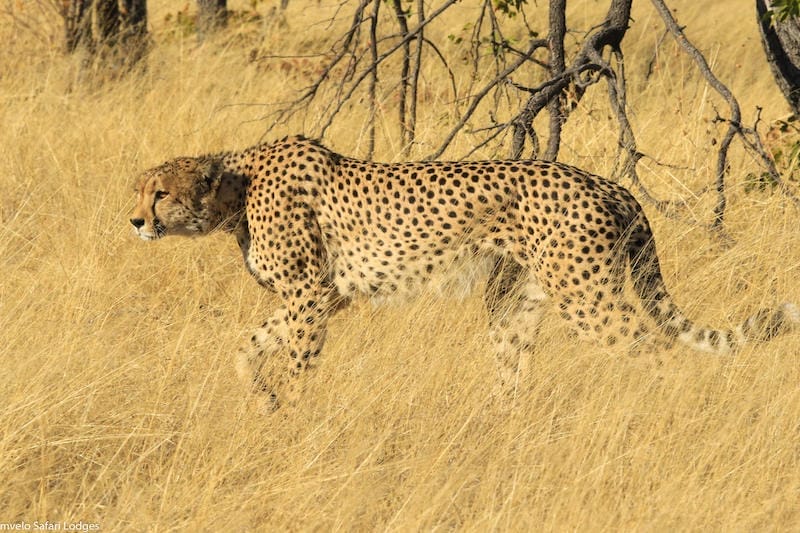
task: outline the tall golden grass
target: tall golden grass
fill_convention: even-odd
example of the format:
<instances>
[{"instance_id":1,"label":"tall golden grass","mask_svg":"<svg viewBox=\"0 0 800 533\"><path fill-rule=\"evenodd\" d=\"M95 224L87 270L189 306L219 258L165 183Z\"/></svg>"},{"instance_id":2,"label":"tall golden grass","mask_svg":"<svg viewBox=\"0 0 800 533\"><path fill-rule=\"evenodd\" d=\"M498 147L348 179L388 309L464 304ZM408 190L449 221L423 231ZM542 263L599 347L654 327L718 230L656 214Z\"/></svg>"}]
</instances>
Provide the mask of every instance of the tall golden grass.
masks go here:
<instances>
[{"instance_id":1,"label":"tall golden grass","mask_svg":"<svg viewBox=\"0 0 800 533\"><path fill-rule=\"evenodd\" d=\"M308 379L300 403L264 418L253 411L235 378L232 359L241 338L268 316L277 301L246 275L234 242L225 236L144 243L133 238L127 219L133 203L132 180L137 172L171 157L245 147L258 141L265 130L266 104L287 101L309 80L308 74L275 60L249 61L250 52L291 54L325 50L344 27L312 23L332 16L337 2L290 2L284 23L272 15L203 45L176 36L164 19L175 3L150 2L150 17L156 44L145 71L105 85L92 82L77 63L6 17L1 24L6 53L0 55L0 344L3 372L0 396L0 524L44 522L98 524L106 531L244 530L791 530L800 524L800 350L797 333L719 359L677 348L638 358L574 342L553 312L547 316L528 376L512 403L492 401L495 372L479 294L462 303L431 298L377 309L362 301L335 317L320 367ZM727 226L737 243L726 250L699 225L667 219L648 207L668 284L687 313L701 322L729 327L758 307L800 298L795 276L800 260L797 210L778 195L744 192L745 176L758 168L739 148L732 153ZM625 46L633 122L643 150L668 167L643 159L643 180L659 196L686 201L685 219L708 222L714 197L700 189L713 181L715 110L726 110L669 38L656 48L663 28L650 4L637 1ZM751 4L744 0L713 3L669 0L689 34L740 99L748 122L759 105L768 120L788 111L763 59ZM565 131L562 159L603 175L614 169L616 132L602 89L595 88L576 110ZM433 60L424 70L416 158L429 154L454 123L445 74ZM364 105L350 107L324 140L332 149L351 155L364 155ZM397 160L401 152L393 96L386 96L378 111L378 159ZM430 30L437 39L459 31L475 13L468 1ZM571 26L585 31L606 7L603 3L575 2L569 10ZM272 136L312 129L321 107L319 102ZM455 43L443 48L464 87L468 70ZM545 32L546 2L537 2L528 18ZM453 158L469 151L473 138L464 134L448 153ZM646 67L657 51L653 75L645 80ZM475 157L503 155L485 150Z\"/></svg>"}]
</instances>

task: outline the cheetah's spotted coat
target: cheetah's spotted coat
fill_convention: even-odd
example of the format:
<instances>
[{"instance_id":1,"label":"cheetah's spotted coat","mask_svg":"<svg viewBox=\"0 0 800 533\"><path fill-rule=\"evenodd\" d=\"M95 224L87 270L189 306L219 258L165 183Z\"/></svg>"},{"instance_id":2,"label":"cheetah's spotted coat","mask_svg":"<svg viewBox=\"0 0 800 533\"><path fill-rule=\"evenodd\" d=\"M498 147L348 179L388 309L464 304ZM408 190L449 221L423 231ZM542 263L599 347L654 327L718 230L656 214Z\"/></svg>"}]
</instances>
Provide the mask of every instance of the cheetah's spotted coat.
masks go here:
<instances>
[{"instance_id":1,"label":"cheetah's spotted coat","mask_svg":"<svg viewBox=\"0 0 800 533\"><path fill-rule=\"evenodd\" d=\"M275 397L274 386L260 371L267 358L279 354L289 363L289 376L276 379L283 383L309 365L323 349L328 318L358 292L380 297L401 293L410 294L466 264L488 265L489 277L485 297L502 380L509 381L521 353L531 350L543 301L550 299L578 334L595 337L610 345L622 342L633 345L647 333L647 323L655 324L662 334L706 352L727 353L749 339L766 340L800 320L800 314L792 303L757 313L732 330L709 329L693 324L674 303L663 282L651 229L638 202L624 187L564 164L540 161L424 162L382 164L343 157L304 137L294 137L234 153L177 159L145 172L137 182L138 203L131 221L142 239L156 239L170 234L201 235L218 228L235 234L248 269L263 286L276 291L284 304L253 335L237 366L241 377ZM625 277L630 277L638 301L633 306L624 299ZM636 315L637 307L646 311L644 318Z\"/></svg>"}]
</instances>

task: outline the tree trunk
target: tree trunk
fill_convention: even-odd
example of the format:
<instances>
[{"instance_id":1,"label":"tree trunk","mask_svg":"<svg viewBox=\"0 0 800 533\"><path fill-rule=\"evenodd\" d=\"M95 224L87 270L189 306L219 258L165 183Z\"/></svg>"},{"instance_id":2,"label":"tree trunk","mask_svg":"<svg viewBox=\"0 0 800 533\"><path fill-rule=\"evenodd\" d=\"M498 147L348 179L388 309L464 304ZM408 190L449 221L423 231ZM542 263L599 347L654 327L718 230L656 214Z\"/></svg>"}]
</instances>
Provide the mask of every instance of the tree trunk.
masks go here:
<instances>
[{"instance_id":1,"label":"tree trunk","mask_svg":"<svg viewBox=\"0 0 800 533\"><path fill-rule=\"evenodd\" d=\"M92 58L113 67L128 69L141 59L146 53L149 43L147 28L146 0L67 0L63 13L65 21L65 48L70 54L80 49L85 49Z\"/></svg>"},{"instance_id":2,"label":"tree trunk","mask_svg":"<svg viewBox=\"0 0 800 533\"><path fill-rule=\"evenodd\" d=\"M768 10L772 8L770 0L756 0L757 19L766 55L776 82L786 98L794 113L800 116L800 17L789 17L782 21L768 16Z\"/></svg>"},{"instance_id":3,"label":"tree trunk","mask_svg":"<svg viewBox=\"0 0 800 533\"><path fill-rule=\"evenodd\" d=\"M566 31L566 0L550 0L549 9L549 32L547 36L550 61L550 73L553 78L561 77L566 69L564 42ZM564 94L561 93L547 104L550 117L550 128L547 149L542 159L553 161L557 158L560 147L560 140L562 128L567 118L564 107L565 101Z\"/></svg>"},{"instance_id":4,"label":"tree trunk","mask_svg":"<svg viewBox=\"0 0 800 533\"><path fill-rule=\"evenodd\" d=\"M197 32L198 40L202 42L208 35L225 26L227 21L227 0L197 0L198 9L197 24Z\"/></svg>"}]
</instances>

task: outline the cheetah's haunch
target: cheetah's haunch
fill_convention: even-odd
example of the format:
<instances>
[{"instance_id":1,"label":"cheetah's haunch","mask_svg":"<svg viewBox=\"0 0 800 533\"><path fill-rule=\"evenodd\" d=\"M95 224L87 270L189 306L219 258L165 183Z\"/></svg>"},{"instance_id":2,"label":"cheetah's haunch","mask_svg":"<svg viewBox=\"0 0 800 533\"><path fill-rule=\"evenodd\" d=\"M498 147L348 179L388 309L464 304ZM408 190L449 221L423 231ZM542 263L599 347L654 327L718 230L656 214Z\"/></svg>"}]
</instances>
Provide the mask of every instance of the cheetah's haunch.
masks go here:
<instances>
[{"instance_id":1,"label":"cheetah's haunch","mask_svg":"<svg viewBox=\"0 0 800 533\"><path fill-rule=\"evenodd\" d=\"M274 387L260 371L268 356L284 356L290 372L276 381L288 382L318 356L324 343L328 318L357 292L379 297L413 293L438 280L456 265L486 265L489 278L485 294L502 380L509 382L520 353L531 350L543 301L550 299L579 334L602 339L606 344L635 343L647 334L648 321L663 334L704 352L727 353L748 340L768 340L800 320L800 311L792 303L757 313L730 331L699 327L683 315L666 290L649 224L637 200L624 187L564 164L536 161L421 162L384 164L345 158L304 137L291 137L272 144L259 145L240 152L173 160L144 173L136 183L138 201L131 221L139 237L149 240L171 235L202 235L218 228L236 235L247 268L262 285L276 291L284 303L252 336L249 348L241 354L237 369L243 379L275 397ZM633 306L625 300L625 281L629 276L637 300Z\"/></svg>"}]
</instances>

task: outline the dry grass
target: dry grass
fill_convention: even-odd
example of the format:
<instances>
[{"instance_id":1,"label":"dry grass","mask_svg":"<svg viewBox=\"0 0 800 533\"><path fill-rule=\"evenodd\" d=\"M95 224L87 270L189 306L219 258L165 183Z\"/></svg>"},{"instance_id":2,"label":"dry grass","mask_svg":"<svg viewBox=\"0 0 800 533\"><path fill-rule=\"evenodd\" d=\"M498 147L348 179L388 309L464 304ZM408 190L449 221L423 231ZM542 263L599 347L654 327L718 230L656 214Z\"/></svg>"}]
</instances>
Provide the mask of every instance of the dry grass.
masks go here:
<instances>
[{"instance_id":1,"label":"dry grass","mask_svg":"<svg viewBox=\"0 0 800 533\"><path fill-rule=\"evenodd\" d=\"M16 43L0 59L0 343L4 371L0 408L0 523L40 520L99 523L104 530L416 530L420 529L509 530L790 530L800 524L800 351L796 334L719 359L675 349L639 359L573 343L555 316L549 316L526 383L512 407L491 400L494 365L484 329L485 314L477 296L463 303L431 299L377 310L362 302L335 318L321 368L311 375L301 404L264 419L251 411L235 379L231 358L240 338L269 314L276 301L245 275L235 244L223 236L146 244L133 239L127 221L134 173L174 156L245 147L262 135L264 108L228 105L285 101L305 80L302 72L283 72L270 62L248 63L248 52L255 47L267 52L320 49L335 31L302 24L301 2L290 2L288 36L274 23L207 47L167 37L162 22L171 2L150 2L158 43L146 73L99 87L80 82L77 66L38 41L24 39L7 18L1 32ZM739 152L733 156L729 227L738 244L724 251L701 229L651 214L669 285L688 313L703 322L729 326L759 306L800 298L794 277L800 258L796 211L777 196L743 193L742 179L754 164ZM688 217L708 218L713 197L691 193L712 180L715 100L671 41L662 46L654 77L642 78L662 29L650 5L639 1L626 46L635 124L643 149L676 169L649 163L644 178L656 193L689 201ZM678 17L741 99L748 117L759 104L770 118L786 113L759 48L751 5L743 0L702 7L674 0ZM584 101L566 131L563 159L603 174L612 170L616 133L600 92ZM426 71L417 156L426 155L452 126L442 72L433 65ZM354 108L335 125L326 143L342 153L363 154L363 110ZM386 98L379 120L379 159L398 158L394 100ZM460 28L471 13L465 5L435 29L443 36ZM603 7L586 1L570 13L575 24ZM286 126L285 134L314 125L312 106L306 120ZM459 139L452 156L469 151L470 138ZM319 18L336 6L322 2Z\"/></svg>"}]
</instances>

